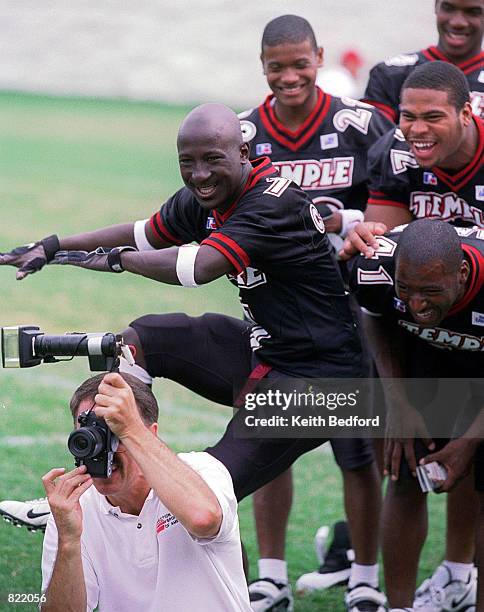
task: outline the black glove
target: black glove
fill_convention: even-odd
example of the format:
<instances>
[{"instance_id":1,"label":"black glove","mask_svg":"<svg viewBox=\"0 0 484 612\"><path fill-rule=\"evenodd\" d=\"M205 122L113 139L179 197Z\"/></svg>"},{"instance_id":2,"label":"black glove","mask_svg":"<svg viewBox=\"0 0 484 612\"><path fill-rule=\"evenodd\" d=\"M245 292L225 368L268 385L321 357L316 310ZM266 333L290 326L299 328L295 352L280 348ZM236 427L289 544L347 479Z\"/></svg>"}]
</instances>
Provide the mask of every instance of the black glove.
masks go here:
<instances>
[{"instance_id":1,"label":"black glove","mask_svg":"<svg viewBox=\"0 0 484 612\"><path fill-rule=\"evenodd\" d=\"M79 251L69 250L58 251L53 260L49 263L61 265L71 265L97 271L115 272L118 273L125 271L121 264L121 253L125 251L137 251L136 248L129 246L122 246L109 249L103 247L99 247L93 251Z\"/></svg>"},{"instance_id":2,"label":"black glove","mask_svg":"<svg viewBox=\"0 0 484 612\"><path fill-rule=\"evenodd\" d=\"M60 249L60 244L57 235L51 235L35 243L17 247L8 253L0 253L0 265L12 265L19 268L15 277L19 280L30 274L40 271L45 265L54 259L55 253Z\"/></svg>"}]
</instances>

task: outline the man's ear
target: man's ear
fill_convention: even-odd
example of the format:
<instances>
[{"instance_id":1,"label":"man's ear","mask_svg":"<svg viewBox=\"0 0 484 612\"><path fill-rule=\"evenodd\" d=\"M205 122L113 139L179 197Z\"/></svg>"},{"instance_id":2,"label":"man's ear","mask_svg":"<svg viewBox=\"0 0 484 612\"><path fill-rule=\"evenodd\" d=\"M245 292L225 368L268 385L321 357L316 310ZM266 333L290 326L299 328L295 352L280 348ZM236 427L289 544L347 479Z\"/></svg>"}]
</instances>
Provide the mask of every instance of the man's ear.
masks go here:
<instances>
[{"instance_id":1,"label":"man's ear","mask_svg":"<svg viewBox=\"0 0 484 612\"><path fill-rule=\"evenodd\" d=\"M266 75L264 60L264 55L262 51L260 55L260 59L262 66L263 74Z\"/></svg>"},{"instance_id":2,"label":"man's ear","mask_svg":"<svg viewBox=\"0 0 484 612\"><path fill-rule=\"evenodd\" d=\"M324 64L324 48L322 47L318 47L317 50L316 54L317 56L317 62L318 68L321 68Z\"/></svg>"},{"instance_id":3,"label":"man's ear","mask_svg":"<svg viewBox=\"0 0 484 612\"><path fill-rule=\"evenodd\" d=\"M462 119L464 127L468 127L470 124L472 120L473 115L471 103L466 101L460 113Z\"/></svg>"},{"instance_id":4,"label":"man's ear","mask_svg":"<svg viewBox=\"0 0 484 612\"><path fill-rule=\"evenodd\" d=\"M249 160L249 152L250 152L248 143L243 142L240 147L240 151L241 163L246 164Z\"/></svg>"},{"instance_id":5,"label":"man's ear","mask_svg":"<svg viewBox=\"0 0 484 612\"><path fill-rule=\"evenodd\" d=\"M464 259L461 264L460 271L460 282L465 285L467 283L470 273L470 266L468 261Z\"/></svg>"},{"instance_id":6,"label":"man's ear","mask_svg":"<svg viewBox=\"0 0 484 612\"><path fill-rule=\"evenodd\" d=\"M156 436L157 436L158 432L158 424L156 421L149 426L150 431Z\"/></svg>"}]
</instances>

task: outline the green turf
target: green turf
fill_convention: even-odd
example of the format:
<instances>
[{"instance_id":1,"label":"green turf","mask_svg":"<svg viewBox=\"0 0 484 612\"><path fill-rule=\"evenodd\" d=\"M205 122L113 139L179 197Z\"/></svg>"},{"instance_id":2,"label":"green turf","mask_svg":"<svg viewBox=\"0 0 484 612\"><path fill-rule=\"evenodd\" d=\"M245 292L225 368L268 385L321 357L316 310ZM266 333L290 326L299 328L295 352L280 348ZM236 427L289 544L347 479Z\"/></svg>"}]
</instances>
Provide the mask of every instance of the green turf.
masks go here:
<instances>
[{"instance_id":1,"label":"green turf","mask_svg":"<svg viewBox=\"0 0 484 612\"><path fill-rule=\"evenodd\" d=\"M0 95L0 251L56 232L63 236L108 224L148 217L161 202L180 186L175 147L176 129L187 108L113 101L54 98L6 93ZM35 323L48 332L81 331L115 331L123 329L134 317L151 312L183 311L194 315L210 310L240 316L236 292L224 279L196 291L165 286L126 274L121 277L64 268L50 268L21 282L15 281L13 269L0 269L0 325ZM42 495L40 476L52 467L72 465L63 441L71 427L67 406L70 391L89 374L85 360L69 364L48 365L27 371L0 371L0 464L2 468L0 498L27 499ZM323 522L329 524L343 516L340 476L329 453L315 451L299 460L295 469L296 491L287 544L291 581L317 566L311 543L315 530ZM202 447L216 440L229 416L228 409L203 400L172 383L157 383L154 388L161 405L160 430L177 450ZM6 601L6 593L38 593L40 581L39 562L42 537L0 522L0 611L14 609ZM443 553L443 498L432 497L432 530L421 561L421 579L438 563ZM297 599L296 612L342 610L342 589L333 589L323 594ZM256 549L250 503L247 499L240 506L242 532L255 573ZM14 607L29 610L26 603Z\"/></svg>"}]
</instances>

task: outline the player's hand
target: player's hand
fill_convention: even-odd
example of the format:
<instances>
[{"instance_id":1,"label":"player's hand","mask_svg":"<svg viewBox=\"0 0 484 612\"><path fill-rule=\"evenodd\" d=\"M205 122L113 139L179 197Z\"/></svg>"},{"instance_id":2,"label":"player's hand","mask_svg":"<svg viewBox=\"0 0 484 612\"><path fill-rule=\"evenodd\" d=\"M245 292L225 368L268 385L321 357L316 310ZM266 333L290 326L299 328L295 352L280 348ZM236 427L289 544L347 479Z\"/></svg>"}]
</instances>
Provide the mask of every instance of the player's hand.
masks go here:
<instances>
[{"instance_id":1,"label":"player's hand","mask_svg":"<svg viewBox=\"0 0 484 612\"><path fill-rule=\"evenodd\" d=\"M392 407L388 412L385 438L384 463L384 474L390 476L393 481L398 480L400 473L400 465L402 456L404 456L413 476L416 477L417 462L415 457L414 440L420 438L429 450L434 450L435 445L429 434L424 420L421 414L414 408L407 404Z\"/></svg>"},{"instance_id":2,"label":"player's hand","mask_svg":"<svg viewBox=\"0 0 484 612\"><path fill-rule=\"evenodd\" d=\"M78 543L82 533L82 510L78 499L93 483L91 476L87 474L85 466L81 466L65 474L65 468L53 469L43 476L42 480L59 535L59 541L66 543Z\"/></svg>"},{"instance_id":3,"label":"player's hand","mask_svg":"<svg viewBox=\"0 0 484 612\"><path fill-rule=\"evenodd\" d=\"M385 224L378 222L362 222L352 229L347 235L342 248L339 253L340 260L348 260L361 252L366 258L371 258L379 247L379 243L375 240L375 236L382 235L388 231Z\"/></svg>"},{"instance_id":4,"label":"player's hand","mask_svg":"<svg viewBox=\"0 0 484 612\"><path fill-rule=\"evenodd\" d=\"M443 483L435 491L438 493L450 491L455 485L469 473L479 440L467 438L458 438L449 442L439 451L432 453L421 459L420 464L424 465L436 461L445 467L447 471L447 477Z\"/></svg>"},{"instance_id":5,"label":"player's hand","mask_svg":"<svg viewBox=\"0 0 484 612\"><path fill-rule=\"evenodd\" d=\"M11 265L18 268L16 275L17 280L21 280L30 274L40 271L47 263L53 259L55 253L59 248L59 241L57 236L54 235L37 242L17 247L8 253L0 253L0 265Z\"/></svg>"},{"instance_id":6,"label":"player's hand","mask_svg":"<svg viewBox=\"0 0 484 612\"><path fill-rule=\"evenodd\" d=\"M135 436L146 429L140 416L133 393L130 387L120 375L116 373L109 373L103 379L98 388L98 394L94 397L95 405L94 409L97 416L104 418L109 428L120 440Z\"/></svg>"},{"instance_id":7,"label":"player's hand","mask_svg":"<svg viewBox=\"0 0 484 612\"><path fill-rule=\"evenodd\" d=\"M61 250L57 252L54 258L50 263L60 265L69 265L97 271L111 271L108 265L108 256L109 250L107 250L102 247L98 247L96 250L92 251Z\"/></svg>"},{"instance_id":8,"label":"player's hand","mask_svg":"<svg viewBox=\"0 0 484 612\"><path fill-rule=\"evenodd\" d=\"M50 263L58 265L70 265L96 271L111 272L122 272L123 270L121 263L121 253L125 251L136 251L136 248L129 246L120 246L122 247L109 248L99 247L93 251L61 250L57 252Z\"/></svg>"}]
</instances>

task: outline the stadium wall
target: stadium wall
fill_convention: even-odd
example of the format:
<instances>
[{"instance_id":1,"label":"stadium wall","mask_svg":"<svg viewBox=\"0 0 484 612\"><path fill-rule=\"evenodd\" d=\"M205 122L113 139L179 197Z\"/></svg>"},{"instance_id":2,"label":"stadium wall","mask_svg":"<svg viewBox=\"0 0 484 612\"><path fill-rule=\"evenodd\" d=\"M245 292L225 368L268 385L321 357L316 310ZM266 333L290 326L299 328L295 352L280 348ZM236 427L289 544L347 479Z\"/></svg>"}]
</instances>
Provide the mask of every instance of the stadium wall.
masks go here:
<instances>
[{"instance_id":1,"label":"stadium wall","mask_svg":"<svg viewBox=\"0 0 484 612\"><path fill-rule=\"evenodd\" d=\"M242 2L223 0L76 0L0 0L0 89L59 94L118 97L178 102L221 101L241 108L257 104L267 92L258 57L261 33L266 22L278 15L292 13L306 17L315 28L319 41L326 49L326 65L334 65L340 53L349 47L358 49L365 57L367 68L379 60L400 52L417 50L436 41L433 10L434 0L289 0L272 1L248 0Z\"/></svg>"}]
</instances>

